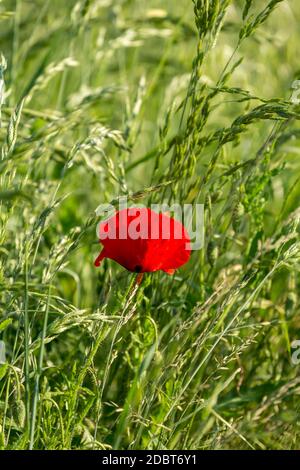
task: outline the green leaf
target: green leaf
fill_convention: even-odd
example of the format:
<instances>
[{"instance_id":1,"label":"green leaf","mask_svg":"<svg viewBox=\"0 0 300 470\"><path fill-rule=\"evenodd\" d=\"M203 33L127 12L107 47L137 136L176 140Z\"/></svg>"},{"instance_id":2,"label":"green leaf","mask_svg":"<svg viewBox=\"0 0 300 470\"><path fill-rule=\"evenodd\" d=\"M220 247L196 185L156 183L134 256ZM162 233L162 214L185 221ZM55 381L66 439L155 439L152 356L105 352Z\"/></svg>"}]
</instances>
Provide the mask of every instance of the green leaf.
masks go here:
<instances>
[{"instance_id":1,"label":"green leaf","mask_svg":"<svg viewBox=\"0 0 300 470\"><path fill-rule=\"evenodd\" d=\"M0 364L0 380L5 377L7 369L8 369L8 364Z\"/></svg>"},{"instance_id":2,"label":"green leaf","mask_svg":"<svg viewBox=\"0 0 300 470\"><path fill-rule=\"evenodd\" d=\"M13 321L12 318L9 318L5 320L0 323L0 332L4 331L12 322Z\"/></svg>"}]
</instances>

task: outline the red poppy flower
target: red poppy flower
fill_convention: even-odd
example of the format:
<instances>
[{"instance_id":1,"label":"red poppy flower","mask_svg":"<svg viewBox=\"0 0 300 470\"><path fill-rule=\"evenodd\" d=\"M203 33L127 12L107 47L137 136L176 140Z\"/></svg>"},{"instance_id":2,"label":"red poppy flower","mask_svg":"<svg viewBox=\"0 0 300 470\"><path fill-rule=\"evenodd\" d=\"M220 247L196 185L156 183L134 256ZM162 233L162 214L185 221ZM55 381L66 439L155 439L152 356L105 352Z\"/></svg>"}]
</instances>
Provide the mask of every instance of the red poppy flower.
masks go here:
<instances>
[{"instance_id":1,"label":"red poppy flower","mask_svg":"<svg viewBox=\"0 0 300 470\"><path fill-rule=\"evenodd\" d=\"M142 273L162 270L169 274L173 274L175 270L187 262L190 256L190 239L186 229L180 222L164 214L154 212L148 208L130 208L119 211L113 216L99 225L99 234L100 242L104 247L95 261L95 266L99 266L101 262L104 258L109 258L117 262L129 271Z\"/></svg>"}]
</instances>

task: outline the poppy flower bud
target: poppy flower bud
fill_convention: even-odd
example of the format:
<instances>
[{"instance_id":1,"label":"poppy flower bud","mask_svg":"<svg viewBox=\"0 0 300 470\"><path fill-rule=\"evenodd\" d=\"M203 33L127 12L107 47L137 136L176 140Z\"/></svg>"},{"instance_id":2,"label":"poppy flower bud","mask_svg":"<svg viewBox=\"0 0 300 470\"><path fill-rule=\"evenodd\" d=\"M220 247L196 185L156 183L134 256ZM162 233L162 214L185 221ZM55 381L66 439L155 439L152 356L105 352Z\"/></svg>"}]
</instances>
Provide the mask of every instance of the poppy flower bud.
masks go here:
<instances>
[{"instance_id":1,"label":"poppy flower bud","mask_svg":"<svg viewBox=\"0 0 300 470\"><path fill-rule=\"evenodd\" d=\"M109 258L115 261L130 271L142 273L162 270L169 274L173 274L175 270L187 262L190 256L191 249L190 244L190 239L187 231L181 223L173 218L161 213L157 213L147 208L140 208L134 207L127 209L123 209L117 212L111 218L99 224L99 241L103 245L103 249L95 261L95 266L99 266L101 262L104 258Z\"/></svg>"}]
</instances>

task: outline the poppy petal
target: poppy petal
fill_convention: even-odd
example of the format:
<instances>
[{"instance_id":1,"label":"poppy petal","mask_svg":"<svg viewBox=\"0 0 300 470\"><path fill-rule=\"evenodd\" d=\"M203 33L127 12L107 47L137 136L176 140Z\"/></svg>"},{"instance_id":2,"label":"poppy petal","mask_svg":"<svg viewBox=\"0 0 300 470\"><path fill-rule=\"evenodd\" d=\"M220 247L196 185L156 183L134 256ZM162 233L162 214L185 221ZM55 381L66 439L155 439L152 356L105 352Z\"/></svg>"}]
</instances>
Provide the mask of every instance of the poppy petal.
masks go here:
<instances>
[{"instance_id":1,"label":"poppy petal","mask_svg":"<svg viewBox=\"0 0 300 470\"><path fill-rule=\"evenodd\" d=\"M173 275L175 273L175 269L163 269L163 271L170 275Z\"/></svg>"}]
</instances>

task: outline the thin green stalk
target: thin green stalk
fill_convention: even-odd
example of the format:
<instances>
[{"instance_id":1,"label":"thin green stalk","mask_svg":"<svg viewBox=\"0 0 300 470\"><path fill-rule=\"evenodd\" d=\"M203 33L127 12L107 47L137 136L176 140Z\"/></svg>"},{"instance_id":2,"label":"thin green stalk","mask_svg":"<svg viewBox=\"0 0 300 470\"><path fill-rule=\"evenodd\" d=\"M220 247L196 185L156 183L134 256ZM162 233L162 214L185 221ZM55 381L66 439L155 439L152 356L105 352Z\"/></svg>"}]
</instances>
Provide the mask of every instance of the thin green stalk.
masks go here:
<instances>
[{"instance_id":1,"label":"thin green stalk","mask_svg":"<svg viewBox=\"0 0 300 470\"><path fill-rule=\"evenodd\" d=\"M30 379L29 374L30 360L29 351L30 339L28 307L29 296L28 295L29 288L28 284L28 245L26 240L25 249L25 289L24 312L24 351L25 355L24 359L25 365L25 385L26 419L26 430L29 434L30 426Z\"/></svg>"},{"instance_id":2,"label":"thin green stalk","mask_svg":"<svg viewBox=\"0 0 300 470\"><path fill-rule=\"evenodd\" d=\"M51 295L51 282L49 285L46 305L43 326L42 334L41 339L41 343L39 353L38 365L35 377L34 393L32 407L32 414L30 432L30 438L29 449L32 450L34 445L35 427L36 422L37 406L39 394L39 388L40 378L42 373L44 352L45 341L47 329L49 312L49 307Z\"/></svg>"}]
</instances>

